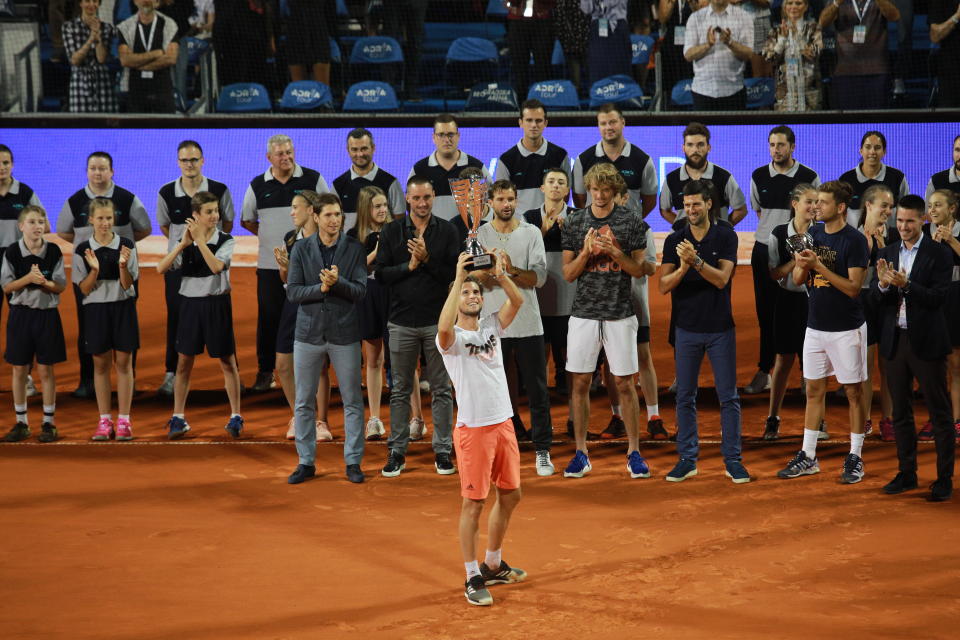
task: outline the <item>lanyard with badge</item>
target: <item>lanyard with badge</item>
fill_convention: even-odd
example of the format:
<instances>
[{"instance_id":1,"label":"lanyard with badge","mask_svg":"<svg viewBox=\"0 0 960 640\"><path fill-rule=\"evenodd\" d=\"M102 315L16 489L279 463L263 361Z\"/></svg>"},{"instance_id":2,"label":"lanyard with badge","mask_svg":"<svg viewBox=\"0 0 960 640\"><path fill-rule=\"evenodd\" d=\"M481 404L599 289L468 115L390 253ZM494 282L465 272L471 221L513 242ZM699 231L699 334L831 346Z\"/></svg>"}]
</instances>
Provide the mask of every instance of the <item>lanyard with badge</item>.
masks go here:
<instances>
[{"instance_id":1,"label":"lanyard with badge","mask_svg":"<svg viewBox=\"0 0 960 640\"><path fill-rule=\"evenodd\" d=\"M598 37L605 38L609 36L610 28L608 17L600 17L598 20ZM605 4L604 0L595 0L594 2L595 10L599 10L600 14L603 15L605 11Z\"/></svg>"},{"instance_id":2,"label":"lanyard with badge","mask_svg":"<svg viewBox=\"0 0 960 640\"><path fill-rule=\"evenodd\" d=\"M685 42L685 25L683 24L682 7L685 0L677 0L678 23L674 28L674 44L683 47Z\"/></svg>"},{"instance_id":3,"label":"lanyard with badge","mask_svg":"<svg viewBox=\"0 0 960 640\"><path fill-rule=\"evenodd\" d=\"M159 19L155 16L150 27L149 35L145 37L142 23L137 22L138 34L143 45L145 53L150 52L156 26ZM154 75L153 71L140 71L140 77L144 79L152 79Z\"/></svg>"},{"instance_id":4,"label":"lanyard with badge","mask_svg":"<svg viewBox=\"0 0 960 640\"><path fill-rule=\"evenodd\" d=\"M799 111L805 110L805 84L801 57L803 40L801 39L799 31L803 28L802 24L797 24L788 31L787 44L785 52L786 79L787 93L785 97L790 110Z\"/></svg>"},{"instance_id":5,"label":"lanyard with badge","mask_svg":"<svg viewBox=\"0 0 960 640\"><path fill-rule=\"evenodd\" d=\"M863 19L872 0L866 0L862 8L858 4L857 0L852 0L853 8L858 20L859 24L854 26L852 42L855 44L861 44L865 43L867 28L863 23Z\"/></svg>"}]
</instances>

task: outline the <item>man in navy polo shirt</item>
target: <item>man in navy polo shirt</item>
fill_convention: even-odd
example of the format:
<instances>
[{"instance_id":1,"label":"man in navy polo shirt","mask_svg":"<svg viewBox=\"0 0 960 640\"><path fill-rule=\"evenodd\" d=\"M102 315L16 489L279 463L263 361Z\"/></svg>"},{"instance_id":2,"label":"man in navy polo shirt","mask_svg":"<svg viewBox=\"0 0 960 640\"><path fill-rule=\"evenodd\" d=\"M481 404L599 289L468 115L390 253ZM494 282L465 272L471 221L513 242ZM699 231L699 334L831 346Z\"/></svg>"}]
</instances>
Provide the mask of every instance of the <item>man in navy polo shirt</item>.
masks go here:
<instances>
[{"instance_id":1,"label":"man in navy polo shirt","mask_svg":"<svg viewBox=\"0 0 960 640\"><path fill-rule=\"evenodd\" d=\"M700 367L705 352L710 360L721 410L722 451L728 477L737 484L750 482L750 476L741 461L741 409L736 383L736 339L731 303L731 282L737 259L738 237L730 224L713 218L714 185L708 180L690 180L683 188L683 205L687 224L670 234L665 241L659 287L662 294L671 293L676 331L675 335L677 434L678 463L666 476L666 481L679 482L698 474L696 463L699 453L696 400Z\"/></svg>"},{"instance_id":2,"label":"man in navy polo shirt","mask_svg":"<svg viewBox=\"0 0 960 640\"><path fill-rule=\"evenodd\" d=\"M868 263L869 252L865 236L846 223L846 213L853 191L848 183L833 180L818 187L816 217L824 225L812 225L808 231L814 248L795 253L794 281L798 286L806 284L809 298L807 327L803 347L803 372L806 379L806 406L802 448L777 476L784 479L819 473L816 450L827 378L833 374L844 387L849 404L851 435L851 449L843 464L840 481L845 484L859 483L864 474L861 456L864 438L865 418L861 400L861 384L867 377L867 330L860 292Z\"/></svg>"}]
</instances>

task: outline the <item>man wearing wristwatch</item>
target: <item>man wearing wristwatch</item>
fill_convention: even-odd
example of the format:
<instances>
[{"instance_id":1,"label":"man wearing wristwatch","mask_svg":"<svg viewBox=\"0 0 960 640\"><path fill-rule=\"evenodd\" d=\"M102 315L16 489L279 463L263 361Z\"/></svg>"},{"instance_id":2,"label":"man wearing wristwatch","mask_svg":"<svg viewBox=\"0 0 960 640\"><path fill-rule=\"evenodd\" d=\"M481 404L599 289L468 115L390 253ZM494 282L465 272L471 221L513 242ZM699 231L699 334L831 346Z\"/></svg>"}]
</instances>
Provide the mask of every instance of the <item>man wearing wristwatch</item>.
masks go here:
<instances>
[{"instance_id":1,"label":"man wearing wristwatch","mask_svg":"<svg viewBox=\"0 0 960 640\"><path fill-rule=\"evenodd\" d=\"M683 203L687 224L670 234L665 240L659 286L661 294L671 293L675 324L676 396L678 462L666 477L666 481L679 482L698 474L697 463L699 448L696 401L699 373L704 353L709 357L720 404L721 450L725 464L725 473L735 484L748 483L751 479L741 460L741 408L736 382L736 338L731 302L731 282L737 260L738 237L730 224L714 218L712 196L715 187L709 180L699 179L688 182L683 189Z\"/></svg>"}]
</instances>

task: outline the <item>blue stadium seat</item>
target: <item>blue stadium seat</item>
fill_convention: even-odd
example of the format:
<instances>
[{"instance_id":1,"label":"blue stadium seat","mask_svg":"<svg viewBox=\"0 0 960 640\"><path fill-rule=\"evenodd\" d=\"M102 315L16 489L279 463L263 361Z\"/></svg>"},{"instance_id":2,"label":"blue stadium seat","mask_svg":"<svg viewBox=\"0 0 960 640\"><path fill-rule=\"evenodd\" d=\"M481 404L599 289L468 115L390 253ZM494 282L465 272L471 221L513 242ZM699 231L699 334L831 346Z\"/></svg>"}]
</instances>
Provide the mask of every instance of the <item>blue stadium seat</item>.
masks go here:
<instances>
[{"instance_id":1,"label":"blue stadium seat","mask_svg":"<svg viewBox=\"0 0 960 640\"><path fill-rule=\"evenodd\" d=\"M342 63L342 55L341 50L336 40L331 37L330 40L330 47L331 61L337 63Z\"/></svg>"},{"instance_id":2,"label":"blue stadium seat","mask_svg":"<svg viewBox=\"0 0 960 640\"><path fill-rule=\"evenodd\" d=\"M398 78L402 77L404 57L402 47L394 38L386 36L370 36L358 38L351 49L349 59L350 68L349 73L349 81L354 83L363 80L372 80L385 81L392 77L384 71L389 68L393 71L392 78Z\"/></svg>"},{"instance_id":3,"label":"blue stadium seat","mask_svg":"<svg viewBox=\"0 0 960 640\"><path fill-rule=\"evenodd\" d=\"M550 80L533 83L530 87L526 98L530 99L537 99L550 109L573 110L578 110L580 105L576 89L572 82L565 80Z\"/></svg>"},{"instance_id":4,"label":"blue stadium seat","mask_svg":"<svg viewBox=\"0 0 960 640\"><path fill-rule=\"evenodd\" d=\"M746 90L746 103L748 109L771 109L775 103L775 83L773 78L769 77L756 77L754 78L747 78L744 83Z\"/></svg>"},{"instance_id":5,"label":"blue stadium seat","mask_svg":"<svg viewBox=\"0 0 960 640\"><path fill-rule=\"evenodd\" d=\"M311 111L325 109L332 110L333 100L331 92L328 86L316 81L309 80L292 82L288 84L280 101L280 107L285 110L298 111Z\"/></svg>"},{"instance_id":6,"label":"blue stadium seat","mask_svg":"<svg viewBox=\"0 0 960 640\"><path fill-rule=\"evenodd\" d=\"M692 79L684 79L677 82L671 90L670 99L671 105L684 108L693 108L692 85Z\"/></svg>"},{"instance_id":7,"label":"blue stadium seat","mask_svg":"<svg viewBox=\"0 0 960 640\"><path fill-rule=\"evenodd\" d=\"M222 88L217 103L217 111L223 113L247 113L270 112L272 108L269 93L264 85L257 83L235 83Z\"/></svg>"},{"instance_id":8,"label":"blue stadium seat","mask_svg":"<svg viewBox=\"0 0 960 640\"><path fill-rule=\"evenodd\" d=\"M443 77L443 96L445 101L448 96L448 87L451 75L450 68L454 64L458 72L457 76L463 81L457 83L460 88L473 86L480 81L489 81L494 82L498 80L499 52L496 45L491 41L483 38L469 37L461 37L452 42L446 54L445 59Z\"/></svg>"},{"instance_id":9,"label":"blue stadium seat","mask_svg":"<svg viewBox=\"0 0 960 640\"><path fill-rule=\"evenodd\" d=\"M343 106L343 111L362 112L389 111L396 111L399 107L395 91L388 83L376 81L364 81L352 85L348 90Z\"/></svg>"},{"instance_id":10,"label":"blue stadium seat","mask_svg":"<svg viewBox=\"0 0 960 640\"><path fill-rule=\"evenodd\" d=\"M505 18L508 14L505 0L489 0L486 10L486 16L488 17Z\"/></svg>"},{"instance_id":11,"label":"blue stadium seat","mask_svg":"<svg viewBox=\"0 0 960 640\"><path fill-rule=\"evenodd\" d=\"M632 54L631 65L647 65L651 56L655 42L653 38L649 35L631 34L631 50Z\"/></svg>"},{"instance_id":12,"label":"blue stadium seat","mask_svg":"<svg viewBox=\"0 0 960 640\"><path fill-rule=\"evenodd\" d=\"M348 12L345 0L336 0L336 15L339 17L349 17L349 12Z\"/></svg>"},{"instance_id":13,"label":"blue stadium seat","mask_svg":"<svg viewBox=\"0 0 960 640\"><path fill-rule=\"evenodd\" d=\"M464 107L464 111L490 111L515 113L519 111L519 105L516 93L512 86L508 83L490 82L476 84L471 89Z\"/></svg>"},{"instance_id":14,"label":"blue stadium seat","mask_svg":"<svg viewBox=\"0 0 960 640\"><path fill-rule=\"evenodd\" d=\"M595 108L607 103L615 103L628 109L632 108L643 109L643 93L640 87L631 77L623 75L614 75L597 81L590 88L590 107Z\"/></svg>"},{"instance_id":15,"label":"blue stadium seat","mask_svg":"<svg viewBox=\"0 0 960 640\"><path fill-rule=\"evenodd\" d=\"M192 37L185 37L180 40L180 46L186 46L188 53L188 64L193 65L199 64L201 55L212 45L209 40L200 39Z\"/></svg>"}]
</instances>

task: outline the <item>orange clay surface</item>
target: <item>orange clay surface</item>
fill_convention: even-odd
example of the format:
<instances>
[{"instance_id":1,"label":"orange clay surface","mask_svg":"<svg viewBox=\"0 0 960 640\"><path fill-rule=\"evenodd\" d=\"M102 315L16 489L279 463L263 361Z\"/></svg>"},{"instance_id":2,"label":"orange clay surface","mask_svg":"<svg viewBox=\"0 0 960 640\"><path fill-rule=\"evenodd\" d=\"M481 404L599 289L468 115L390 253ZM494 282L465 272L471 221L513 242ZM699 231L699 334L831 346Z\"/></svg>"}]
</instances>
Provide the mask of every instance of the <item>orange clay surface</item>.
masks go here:
<instances>
[{"instance_id":1,"label":"orange clay surface","mask_svg":"<svg viewBox=\"0 0 960 640\"><path fill-rule=\"evenodd\" d=\"M529 573L527 583L493 587L494 607L471 608L462 596L463 571L457 543L458 477L435 474L429 442L412 443L405 473L392 480L377 475L387 453L384 443L369 443L364 463L367 483L353 486L343 478L341 409L335 392L330 421L338 441L318 446L318 478L296 487L285 482L296 463L294 447L282 439L289 414L277 392L244 397L245 437L234 443L222 430L228 414L218 364L199 358L188 410L192 438L169 444L164 436L171 403L153 396L163 374L164 314L161 277L145 268L139 307L142 337L131 443L89 443L96 419L95 402L70 398L77 381L73 296L64 295L62 309L71 362L58 367L58 444L0 444L0 638L210 638L387 638L408 639L513 638L957 638L960 615L959 501L931 505L922 498L933 475L933 445L921 443L920 490L889 498L880 489L896 472L895 447L871 437L864 448L867 477L857 486L838 485L839 466L847 450L846 405L831 398L827 419L836 441L820 446L821 475L785 481L773 477L798 448L802 411L795 373L787 398L781 442L758 442L766 412L766 397L743 398L744 460L755 482L735 486L724 476L719 451L719 417L713 388L701 390L701 475L676 485L662 480L676 459L672 443L642 443L654 477L631 481L625 470L625 442L592 443L593 472L581 481L560 476L573 450L564 433L566 399L553 394L557 476L537 478L529 445L522 447L524 496L509 529L503 557ZM255 372L255 274L251 268L233 272L235 322L244 382L251 385ZM734 284L741 385L754 373L757 348L749 267L739 267ZM657 293L652 283L653 345L662 392L673 377L673 366L665 338L669 301ZM593 398L592 431L606 426L609 406L602 391ZM8 377L2 385L4 431L13 421ZM665 394L660 405L669 430L674 431L673 402ZM32 398L29 413L35 434L41 417L39 398ZM712 387L707 365L700 384Z\"/></svg>"}]
</instances>

